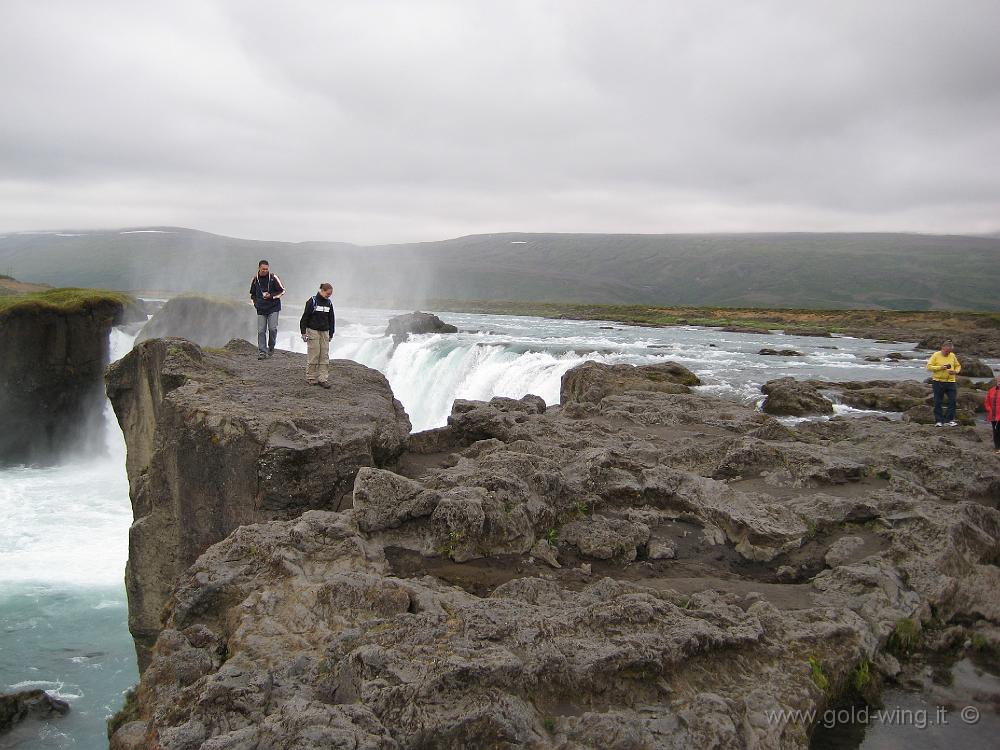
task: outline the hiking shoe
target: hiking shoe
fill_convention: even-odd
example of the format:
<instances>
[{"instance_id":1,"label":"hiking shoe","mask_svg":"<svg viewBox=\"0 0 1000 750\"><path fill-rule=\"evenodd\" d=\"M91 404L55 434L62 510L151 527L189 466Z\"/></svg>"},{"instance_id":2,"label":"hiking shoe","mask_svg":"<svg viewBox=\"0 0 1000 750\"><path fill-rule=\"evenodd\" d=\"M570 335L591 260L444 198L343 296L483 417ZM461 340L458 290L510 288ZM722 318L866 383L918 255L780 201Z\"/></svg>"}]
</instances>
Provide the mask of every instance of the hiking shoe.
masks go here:
<instances>
[{"instance_id":1,"label":"hiking shoe","mask_svg":"<svg viewBox=\"0 0 1000 750\"><path fill-rule=\"evenodd\" d=\"M268 359L269 358L273 357L274 353L274 349L270 349L267 354Z\"/></svg>"},{"instance_id":2,"label":"hiking shoe","mask_svg":"<svg viewBox=\"0 0 1000 750\"><path fill-rule=\"evenodd\" d=\"M319 386L325 389L331 389L331 385L327 382L323 381L318 383Z\"/></svg>"},{"instance_id":3,"label":"hiking shoe","mask_svg":"<svg viewBox=\"0 0 1000 750\"><path fill-rule=\"evenodd\" d=\"M259 352L258 356L258 360L263 360L267 358L267 354L264 352Z\"/></svg>"},{"instance_id":4,"label":"hiking shoe","mask_svg":"<svg viewBox=\"0 0 1000 750\"><path fill-rule=\"evenodd\" d=\"M935 425L937 427L943 427L945 423L941 422L936 422Z\"/></svg>"},{"instance_id":5,"label":"hiking shoe","mask_svg":"<svg viewBox=\"0 0 1000 750\"><path fill-rule=\"evenodd\" d=\"M958 426L958 422L953 420L947 423L947 426L949 426L953 427Z\"/></svg>"}]
</instances>

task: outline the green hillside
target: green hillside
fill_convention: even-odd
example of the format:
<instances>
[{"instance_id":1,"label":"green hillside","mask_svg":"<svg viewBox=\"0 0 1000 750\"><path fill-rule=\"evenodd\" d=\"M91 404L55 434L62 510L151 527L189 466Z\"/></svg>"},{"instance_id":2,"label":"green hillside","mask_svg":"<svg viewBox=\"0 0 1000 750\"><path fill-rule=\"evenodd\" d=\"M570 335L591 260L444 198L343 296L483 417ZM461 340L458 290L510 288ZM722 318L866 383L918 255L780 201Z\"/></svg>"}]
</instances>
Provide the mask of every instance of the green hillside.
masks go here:
<instances>
[{"instance_id":1,"label":"green hillside","mask_svg":"<svg viewBox=\"0 0 1000 750\"><path fill-rule=\"evenodd\" d=\"M342 303L411 306L429 299L506 300L663 305L713 305L739 307L934 309L1000 310L1000 237L869 233L683 234L667 235L505 234L477 235L436 242L366 247L332 242L289 243L238 239L180 228L162 227L151 230L109 230L0 236L0 271L31 282L138 290L190 291L243 296L259 258L268 258L294 298L311 293L320 281L332 280Z\"/></svg>"}]
</instances>

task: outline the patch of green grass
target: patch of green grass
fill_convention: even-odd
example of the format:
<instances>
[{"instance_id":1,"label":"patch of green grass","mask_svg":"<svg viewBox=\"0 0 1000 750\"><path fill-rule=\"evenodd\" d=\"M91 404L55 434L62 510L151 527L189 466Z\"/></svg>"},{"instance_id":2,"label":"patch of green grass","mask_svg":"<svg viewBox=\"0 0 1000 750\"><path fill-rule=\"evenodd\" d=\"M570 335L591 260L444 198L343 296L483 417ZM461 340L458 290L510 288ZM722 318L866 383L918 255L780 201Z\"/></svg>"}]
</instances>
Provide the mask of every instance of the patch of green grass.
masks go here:
<instances>
[{"instance_id":1,"label":"patch of green grass","mask_svg":"<svg viewBox=\"0 0 1000 750\"><path fill-rule=\"evenodd\" d=\"M461 531L449 531L448 536L444 543L437 549L438 553L443 556L451 557L465 538L465 533Z\"/></svg>"},{"instance_id":2,"label":"patch of green grass","mask_svg":"<svg viewBox=\"0 0 1000 750\"><path fill-rule=\"evenodd\" d=\"M863 659L854 669L851 676L851 683L854 690L859 694L864 694L867 689L871 686L873 679L871 672L871 665L869 659Z\"/></svg>"},{"instance_id":3,"label":"patch of green grass","mask_svg":"<svg viewBox=\"0 0 1000 750\"><path fill-rule=\"evenodd\" d=\"M583 518L589 515L590 509L586 502L582 501L578 501L574 506L574 513L577 518Z\"/></svg>"},{"instance_id":4,"label":"patch of green grass","mask_svg":"<svg viewBox=\"0 0 1000 750\"><path fill-rule=\"evenodd\" d=\"M829 693L830 687L829 679L824 671L821 663L818 658L814 656L809 656L808 661L811 678L815 685L824 693Z\"/></svg>"},{"instance_id":5,"label":"patch of green grass","mask_svg":"<svg viewBox=\"0 0 1000 750\"><path fill-rule=\"evenodd\" d=\"M556 729L555 720L551 717L547 717L542 721L544 729L550 734L554 734Z\"/></svg>"},{"instance_id":6,"label":"patch of green grass","mask_svg":"<svg viewBox=\"0 0 1000 750\"><path fill-rule=\"evenodd\" d=\"M61 313L82 312L108 306L118 306L123 307L133 302L133 298L125 293L94 289L68 288L62 288L38 292L0 297L0 318L17 314L39 312L57 312Z\"/></svg>"},{"instance_id":7,"label":"patch of green grass","mask_svg":"<svg viewBox=\"0 0 1000 750\"><path fill-rule=\"evenodd\" d=\"M982 633L974 633L971 637L971 646L974 651L982 653L992 654L998 651Z\"/></svg>"},{"instance_id":8,"label":"patch of green grass","mask_svg":"<svg viewBox=\"0 0 1000 750\"><path fill-rule=\"evenodd\" d=\"M556 528L550 528L545 535L545 539L551 547L557 547L557 543L558 533Z\"/></svg>"},{"instance_id":9,"label":"patch of green grass","mask_svg":"<svg viewBox=\"0 0 1000 750\"><path fill-rule=\"evenodd\" d=\"M918 644L921 630L919 621L913 618L902 618L895 624L894 629L888 640L888 650L899 655L907 655L913 652Z\"/></svg>"}]
</instances>

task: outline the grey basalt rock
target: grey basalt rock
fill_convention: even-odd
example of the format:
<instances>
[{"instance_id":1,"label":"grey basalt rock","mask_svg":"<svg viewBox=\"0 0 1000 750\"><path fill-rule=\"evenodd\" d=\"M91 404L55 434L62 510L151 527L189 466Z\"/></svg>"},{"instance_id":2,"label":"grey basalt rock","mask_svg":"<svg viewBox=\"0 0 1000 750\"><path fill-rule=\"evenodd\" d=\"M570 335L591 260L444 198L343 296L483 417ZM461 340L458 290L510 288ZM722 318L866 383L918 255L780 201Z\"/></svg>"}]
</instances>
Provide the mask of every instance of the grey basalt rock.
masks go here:
<instances>
[{"instance_id":1,"label":"grey basalt rock","mask_svg":"<svg viewBox=\"0 0 1000 750\"><path fill-rule=\"evenodd\" d=\"M767 396L761 409L768 414L784 416L799 416L833 414L833 403L821 395L816 387L804 381L798 381L793 378L782 378L766 382L760 389Z\"/></svg>"},{"instance_id":2,"label":"grey basalt rock","mask_svg":"<svg viewBox=\"0 0 1000 750\"><path fill-rule=\"evenodd\" d=\"M840 538L829 547L825 555L824 559L827 565L834 567L850 562L857 552L864 544L864 540L858 536L851 535Z\"/></svg>"},{"instance_id":3,"label":"grey basalt rock","mask_svg":"<svg viewBox=\"0 0 1000 750\"><path fill-rule=\"evenodd\" d=\"M762 356L773 356L796 357L804 356L802 353L792 349L784 349L778 350L770 348L763 348L759 350L758 354Z\"/></svg>"},{"instance_id":4,"label":"grey basalt rock","mask_svg":"<svg viewBox=\"0 0 1000 750\"><path fill-rule=\"evenodd\" d=\"M896 412L903 412L927 402L931 395L931 389L927 384L917 381L870 381L831 383L819 381L806 381L815 388L836 392L839 402L855 408Z\"/></svg>"},{"instance_id":5,"label":"grey basalt rock","mask_svg":"<svg viewBox=\"0 0 1000 750\"><path fill-rule=\"evenodd\" d=\"M109 359L109 334L113 326L133 319L138 310L116 301L101 299L93 303L69 310L51 309L40 306L12 306L0 315L0 331L4 344L0 365L0 411L3 415L4 427L0 434L0 465L27 463L49 465L64 460L68 454L104 451L102 420L103 407L102 378Z\"/></svg>"},{"instance_id":6,"label":"grey basalt rock","mask_svg":"<svg viewBox=\"0 0 1000 750\"><path fill-rule=\"evenodd\" d=\"M768 721L772 710L829 708L861 662L889 665L887 643L901 618L959 623L997 617L987 593L996 588L994 564L1000 554L1000 465L982 460L982 438L969 429L952 433L882 418L836 418L787 427L752 408L696 395L626 391L571 414L569 406L541 410L533 399L456 403L447 427L410 439L423 463L403 479L386 467L357 470L351 511L310 510L297 518L243 525L206 551L181 578L165 608L166 620L136 695L143 740L165 747L444 747L603 748L610 747L809 747L810 725ZM830 687L816 685L813 665L819 666Z\"/></svg>"},{"instance_id":7,"label":"grey basalt rock","mask_svg":"<svg viewBox=\"0 0 1000 750\"><path fill-rule=\"evenodd\" d=\"M960 357L961 371L962 375L969 378L991 378L995 376L993 369L981 360L975 357L967 356Z\"/></svg>"},{"instance_id":8,"label":"grey basalt rock","mask_svg":"<svg viewBox=\"0 0 1000 750\"><path fill-rule=\"evenodd\" d=\"M832 613L824 622L755 605L745 612L732 598L710 592L686 597L602 578L574 592L539 578L514 579L483 599L428 577L400 581L386 576L384 557L354 531L347 514L311 511L296 520L243 527L201 557L180 585L137 694L137 710L146 727L145 738L168 750L185 747L325 747L349 743L355 747L528 747L593 746L608 735L647 737L656 746L683 746L725 738L743 743L765 739L805 746L805 727L754 727L753 717L768 707L820 705L824 695L812 683L807 670L753 660L745 669L731 670L733 652L776 651L793 663L802 662L834 631L845 657L829 657L831 674L840 675L861 652L863 622L849 612ZM751 707L739 696L756 694Z\"/></svg>"},{"instance_id":9,"label":"grey basalt rock","mask_svg":"<svg viewBox=\"0 0 1000 750\"><path fill-rule=\"evenodd\" d=\"M611 365L592 361L588 361L571 369L562 376L560 394L560 400L563 405L573 402L599 402L607 396L636 391L671 393L690 393L690 386L701 385L700 379L688 369L674 362L668 362L638 366L623 364Z\"/></svg>"},{"instance_id":10,"label":"grey basalt rock","mask_svg":"<svg viewBox=\"0 0 1000 750\"><path fill-rule=\"evenodd\" d=\"M272 360L257 361L256 348L246 342L233 342L221 351L203 350L185 339L156 339L141 344L107 371L107 391L127 441L127 464L134 520L130 532L130 554L126 573L130 629L136 641L141 667L160 627L160 614L175 580L205 549L241 525L296 516L311 508L335 509L350 498L358 469L391 465L404 450L411 423L382 374L351 361L332 360L329 392L305 383L305 355L277 351Z\"/></svg>"},{"instance_id":11,"label":"grey basalt rock","mask_svg":"<svg viewBox=\"0 0 1000 750\"><path fill-rule=\"evenodd\" d=\"M392 337L396 345L406 341L411 334L444 333L457 333L458 329L456 326L446 323L434 314L417 311L394 317L389 321L384 334Z\"/></svg>"}]
</instances>

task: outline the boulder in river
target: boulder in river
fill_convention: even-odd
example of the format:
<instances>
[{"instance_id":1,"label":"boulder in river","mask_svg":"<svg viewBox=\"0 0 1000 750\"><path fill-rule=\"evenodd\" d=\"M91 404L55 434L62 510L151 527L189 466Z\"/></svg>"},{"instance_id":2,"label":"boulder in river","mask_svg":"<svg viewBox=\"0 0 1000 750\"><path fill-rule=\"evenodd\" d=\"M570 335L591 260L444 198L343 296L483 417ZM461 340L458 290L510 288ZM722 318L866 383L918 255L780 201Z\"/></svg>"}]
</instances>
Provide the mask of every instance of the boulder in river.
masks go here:
<instances>
[{"instance_id":1,"label":"boulder in river","mask_svg":"<svg viewBox=\"0 0 1000 750\"><path fill-rule=\"evenodd\" d=\"M384 335L392 336L395 344L397 345L407 340L410 334L445 333L457 333L458 329L456 326L446 323L434 314L417 311L412 313L401 315L390 319Z\"/></svg>"},{"instance_id":2,"label":"boulder in river","mask_svg":"<svg viewBox=\"0 0 1000 750\"><path fill-rule=\"evenodd\" d=\"M690 386L700 385L701 381L694 373L677 363L668 361L651 365L609 364L587 361L567 371L562 377L560 392L561 403L580 402L599 402L607 396L632 391L675 393L690 393Z\"/></svg>"},{"instance_id":3,"label":"boulder in river","mask_svg":"<svg viewBox=\"0 0 1000 750\"><path fill-rule=\"evenodd\" d=\"M808 382L788 377L769 381L760 388L766 396L762 409L766 414L790 416L827 415L833 413L833 402L822 396L817 387Z\"/></svg>"},{"instance_id":4,"label":"boulder in river","mask_svg":"<svg viewBox=\"0 0 1000 750\"><path fill-rule=\"evenodd\" d=\"M805 356L802 353L792 349L783 349L777 350L770 348L763 348L759 350L758 354L764 356L774 356L797 357Z\"/></svg>"},{"instance_id":5,"label":"boulder in river","mask_svg":"<svg viewBox=\"0 0 1000 750\"><path fill-rule=\"evenodd\" d=\"M40 688L13 693L0 694L0 735L10 731L16 725L27 718L46 719L67 714L71 708L66 701L53 697Z\"/></svg>"},{"instance_id":6,"label":"boulder in river","mask_svg":"<svg viewBox=\"0 0 1000 750\"><path fill-rule=\"evenodd\" d=\"M991 378L995 377L993 369L981 360L975 357L969 356L963 356L959 358L961 366L961 372L963 376L970 378Z\"/></svg>"}]
</instances>

